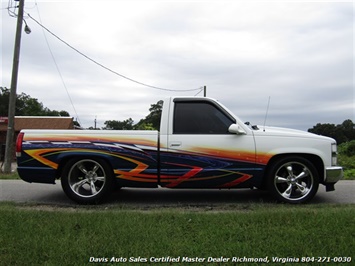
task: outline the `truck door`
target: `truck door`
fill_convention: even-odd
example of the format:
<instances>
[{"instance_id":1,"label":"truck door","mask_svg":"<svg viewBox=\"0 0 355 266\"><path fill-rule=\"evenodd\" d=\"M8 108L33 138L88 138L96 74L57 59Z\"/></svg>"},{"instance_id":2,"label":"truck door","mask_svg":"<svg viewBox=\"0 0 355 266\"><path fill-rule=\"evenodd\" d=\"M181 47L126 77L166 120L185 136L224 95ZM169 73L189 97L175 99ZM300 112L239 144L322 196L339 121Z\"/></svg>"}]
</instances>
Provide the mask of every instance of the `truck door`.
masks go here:
<instances>
[{"instance_id":1,"label":"truck door","mask_svg":"<svg viewBox=\"0 0 355 266\"><path fill-rule=\"evenodd\" d=\"M167 169L161 173L160 184L167 187L186 188L217 188L250 187L252 183L253 177L257 170L255 166L255 148L254 139L252 133L247 133L244 135L238 135L229 133L228 129L230 125L236 123L235 118L226 111L219 104L207 98L201 99L195 99L178 98L174 100L173 114L171 118L173 120L167 140L167 152L161 152L161 157L162 169Z\"/></svg>"}]
</instances>

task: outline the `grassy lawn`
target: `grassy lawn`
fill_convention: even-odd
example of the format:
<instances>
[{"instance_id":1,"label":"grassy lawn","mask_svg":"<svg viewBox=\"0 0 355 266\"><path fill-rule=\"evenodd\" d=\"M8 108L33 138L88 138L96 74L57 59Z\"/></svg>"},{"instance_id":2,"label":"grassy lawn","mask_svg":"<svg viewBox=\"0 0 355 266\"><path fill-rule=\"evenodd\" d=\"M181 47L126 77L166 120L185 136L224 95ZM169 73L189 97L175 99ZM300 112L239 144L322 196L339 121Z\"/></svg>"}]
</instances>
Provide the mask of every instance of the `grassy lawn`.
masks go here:
<instances>
[{"instance_id":1,"label":"grassy lawn","mask_svg":"<svg viewBox=\"0 0 355 266\"><path fill-rule=\"evenodd\" d=\"M232 258L267 258L272 266L273 257L292 258L317 257L349 257L354 255L355 239L355 205L302 205L298 206L266 204L234 204L219 210L206 210L195 208L143 209L110 205L85 207L66 207L46 206L6 203L0 203L0 265L86 265L101 258L102 264L129 265L155 264L162 265L187 265L187 260L199 258L204 261L193 265L260 265L260 263L233 263ZM229 261L220 262L222 256ZM323 265L314 262L310 265ZM109 262L113 257L114 263ZM180 262L175 264L174 259ZM163 262L164 257L168 262Z\"/></svg>"},{"instance_id":2,"label":"grassy lawn","mask_svg":"<svg viewBox=\"0 0 355 266\"><path fill-rule=\"evenodd\" d=\"M0 173L0 179L5 179L3 180L10 179L20 179L20 178L17 172L14 172L10 174L5 174L1 172Z\"/></svg>"}]
</instances>

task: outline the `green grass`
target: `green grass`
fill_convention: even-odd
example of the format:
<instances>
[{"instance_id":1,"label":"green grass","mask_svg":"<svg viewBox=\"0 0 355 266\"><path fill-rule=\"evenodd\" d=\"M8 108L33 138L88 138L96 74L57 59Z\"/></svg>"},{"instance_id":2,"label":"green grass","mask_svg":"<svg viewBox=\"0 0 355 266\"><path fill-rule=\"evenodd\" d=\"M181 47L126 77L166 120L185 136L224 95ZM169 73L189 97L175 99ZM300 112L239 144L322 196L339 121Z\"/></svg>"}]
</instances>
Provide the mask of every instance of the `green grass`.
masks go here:
<instances>
[{"instance_id":1,"label":"green grass","mask_svg":"<svg viewBox=\"0 0 355 266\"><path fill-rule=\"evenodd\" d=\"M20 178L17 172L14 172L10 174L5 174L1 172L0 173L0 179L6 180L7 179L20 179Z\"/></svg>"},{"instance_id":2,"label":"green grass","mask_svg":"<svg viewBox=\"0 0 355 266\"><path fill-rule=\"evenodd\" d=\"M202 210L198 208L181 209L177 208L144 210L137 208L131 210L127 207L109 205L96 207L65 207L26 205L7 203L0 203L0 265L88 265L90 257L111 259L112 257L119 258L141 257L149 259L153 257L210 257L248 257L259 258L268 256L270 260L274 257L302 257L307 256L324 257L348 257L354 255L355 237L355 226L354 205L303 205L297 206L265 204L254 204L232 205L220 210ZM179 265L172 263L156 263L160 265ZM211 262L209 265L226 265ZM127 263L131 265L141 265L137 263ZM206 265L195 263L192 265Z\"/></svg>"}]
</instances>

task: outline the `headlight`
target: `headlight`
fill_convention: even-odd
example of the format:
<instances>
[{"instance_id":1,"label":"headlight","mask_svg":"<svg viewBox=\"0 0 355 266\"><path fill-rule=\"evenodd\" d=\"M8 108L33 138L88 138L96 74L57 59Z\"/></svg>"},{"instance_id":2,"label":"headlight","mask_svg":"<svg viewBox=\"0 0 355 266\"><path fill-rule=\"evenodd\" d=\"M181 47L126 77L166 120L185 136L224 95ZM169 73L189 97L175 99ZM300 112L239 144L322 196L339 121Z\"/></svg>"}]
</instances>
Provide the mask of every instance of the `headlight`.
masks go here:
<instances>
[{"instance_id":1,"label":"headlight","mask_svg":"<svg viewBox=\"0 0 355 266\"><path fill-rule=\"evenodd\" d=\"M336 143L332 143L331 147L332 157L332 166L336 166L337 164L337 145Z\"/></svg>"}]
</instances>

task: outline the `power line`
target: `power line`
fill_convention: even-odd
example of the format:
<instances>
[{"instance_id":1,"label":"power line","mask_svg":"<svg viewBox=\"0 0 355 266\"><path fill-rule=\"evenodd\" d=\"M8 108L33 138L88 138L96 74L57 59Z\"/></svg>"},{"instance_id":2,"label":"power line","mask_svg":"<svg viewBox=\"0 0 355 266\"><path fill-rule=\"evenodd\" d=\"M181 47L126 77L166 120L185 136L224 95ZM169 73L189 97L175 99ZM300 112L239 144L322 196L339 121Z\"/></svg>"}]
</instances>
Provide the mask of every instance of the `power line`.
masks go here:
<instances>
[{"instance_id":1,"label":"power line","mask_svg":"<svg viewBox=\"0 0 355 266\"><path fill-rule=\"evenodd\" d=\"M48 48L52 58L55 66L59 75L64 88L65 88L66 92L71 104L74 111L79 124L81 124L79 117L69 92L65 82L55 58L52 50L49 44L47 37L43 28L42 27L43 34ZM36 1L36 6L39 18L40 21L42 22L38 6Z\"/></svg>"},{"instance_id":2,"label":"power line","mask_svg":"<svg viewBox=\"0 0 355 266\"><path fill-rule=\"evenodd\" d=\"M18 6L14 4L13 1L14 0L9 0L8 2L8 6L7 8L3 8L8 10L8 14L11 18L12 17L16 18L17 16L16 12L15 12L17 7ZM13 10L13 11L11 10L12 8Z\"/></svg>"},{"instance_id":3,"label":"power line","mask_svg":"<svg viewBox=\"0 0 355 266\"><path fill-rule=\"evenodd\" d=\"M201 87L193 89L187 89L183 90L171 89L163 88L155 86L150 85L136 80L128 77L113 70L100 63L88 56L71 45L55 34L35 19L28 13L26 13L30 19L31 19L53 36L66 45L87 59L97 65L114 74L137 84L155 89L166 91L177 92L179 92L200 91Z\"/></svg>"},{"instance_id":4,"label":"power line","mask_svg":"<svg viewBox=\"0 0 355 266\"><path fill-rule=\"evenodd\" d=\"M201 89L193 96L196 96L201 93L204 89L204 87L199 88Z\"/></svg>"},{"instance_id":5,"label":"power line","mask_svg":"<svg viewBox=\"0 0 355 266\"><path fill-rule=\"evenodd\" d=\"M69 99L77 119L79 123L81 123L78 114L74 105L72 99L70 95L67 87L65 83L62 75L60 70L53 53L45 33L44 29L42 27L43 34L48 48L56 68ZM17 17L16 11L17 7L17 5L13 3L13 0L9 0L8 3L8 7L3 9L7 9L10 17ZM39 9L37 3L37 1L35 1L35 5L31 9L36 8L38 13L39 19L42 23ZM15 11L11 11L12 8ZM24 22L26 23L27 22L23 19Z\"/></svg>"}]
</instances>

